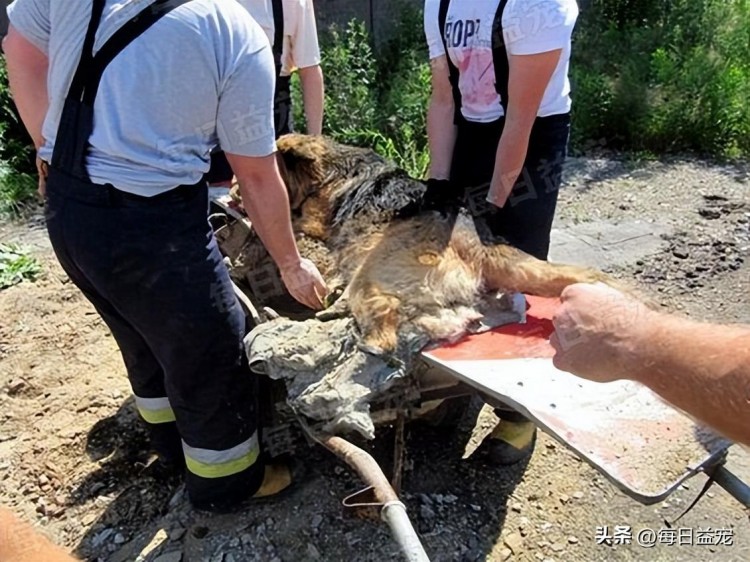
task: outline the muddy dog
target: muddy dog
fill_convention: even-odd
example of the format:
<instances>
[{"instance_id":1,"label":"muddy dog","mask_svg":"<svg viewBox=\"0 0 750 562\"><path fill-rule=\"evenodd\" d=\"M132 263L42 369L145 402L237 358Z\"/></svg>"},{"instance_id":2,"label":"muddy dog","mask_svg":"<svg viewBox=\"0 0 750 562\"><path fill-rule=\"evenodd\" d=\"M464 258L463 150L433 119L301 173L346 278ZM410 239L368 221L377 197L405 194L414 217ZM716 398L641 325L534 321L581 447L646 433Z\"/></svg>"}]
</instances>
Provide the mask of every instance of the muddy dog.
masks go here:
<instances>
[{"instance_id":1,"label":"muddy dog","mask_svg":"<svg viewBox=\"0 0 750 562\"><path fill-rule=\"evenodd\" d=\"M330 286L343 287L343 296L329 309L318 315L323 320L348 314L354 318L359 328L363 347L372 353L389 354L397 348L400 336L416 332L427 335L430 341L454 341L464 335L479 317L478 302L488 294L518 292L550 297L559 296L564 287L577 282L612 282L603 273L575 266L554 264L539 260L491 236L480 218L475 220L462 210L420 212L407 218L401 216L399 211L421 199L425 186L371 150L338 144L326 138L292 134L278 140L281 171L288 189L295 233L302 253L316 262ZM256 238L245 243L233 260L248 269L257 268L267 256Z\"/></svg>"}]
</instances>

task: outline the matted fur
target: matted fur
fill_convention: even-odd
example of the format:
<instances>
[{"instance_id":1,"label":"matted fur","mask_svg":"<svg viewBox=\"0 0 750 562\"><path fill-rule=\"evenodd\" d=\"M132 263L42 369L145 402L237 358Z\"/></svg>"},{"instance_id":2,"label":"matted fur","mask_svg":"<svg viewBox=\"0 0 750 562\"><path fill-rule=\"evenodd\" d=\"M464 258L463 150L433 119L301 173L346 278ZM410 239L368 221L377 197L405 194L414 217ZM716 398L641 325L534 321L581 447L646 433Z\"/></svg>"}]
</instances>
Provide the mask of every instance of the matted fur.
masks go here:
<instances>
[{"instance_id":1,"label":"matted fur","mask_svg":"<svg viewBox=\"0 0 750 562\"><path fill-rule=\"evenodd\" d=\"M541 261L491 236L481 220L474 220L464 212L449 213L425 212L410 218L397 218L397 211L421 197L425 186L371 150L341 145L323 137L292 134L278 139L280 166L288 189L295 233L302 252L315 261L329 285L345 288L344 295L331 309L318 315L322 319L351 314L358 325L363 346L374 353L391 353L398 347L399 339L420 333L432 341L458 339L481 315L477 306L487 293L520 292L542 296L559 296L564 287L577 282L611 281L602 273L590 269ZM262 253L256 244L243 250L247 268L258 266Z\"/></svg>"}]
</instances>

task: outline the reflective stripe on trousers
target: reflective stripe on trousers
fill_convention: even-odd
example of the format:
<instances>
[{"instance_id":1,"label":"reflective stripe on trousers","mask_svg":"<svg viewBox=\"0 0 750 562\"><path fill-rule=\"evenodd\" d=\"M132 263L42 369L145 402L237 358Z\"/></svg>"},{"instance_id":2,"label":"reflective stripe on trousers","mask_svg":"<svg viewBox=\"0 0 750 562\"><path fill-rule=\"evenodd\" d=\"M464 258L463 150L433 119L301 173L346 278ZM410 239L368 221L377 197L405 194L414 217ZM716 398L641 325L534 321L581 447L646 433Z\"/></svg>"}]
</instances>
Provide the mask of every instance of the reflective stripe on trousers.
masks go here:
<instances>
[{"instance_id":1,"label":"reflective stripe on trousers","mask_svg":"<svg viewBox=\"0 0 750 562\"><path fill-rule=\"evenodd\" d=\"M154 398L143 398L135 395L136 406L141 417L149 424L160 424L174 422L176 418L169 401L168 397Z\"/></svg>"},{"instance_id":2,"label":"reflective stripe on trousers","mask_svg":"<svg viewBox=\"0 0 750 562\"><path fill-rule=\"evenodd\" d=\"M208 479L224 477L239 473L247 469L255 463L260 453L257 430L250 438L236 446L229 449L220 451L191 447L183 441L183 448L187 469L197 476Z\"/></svg>"}]
</instances>

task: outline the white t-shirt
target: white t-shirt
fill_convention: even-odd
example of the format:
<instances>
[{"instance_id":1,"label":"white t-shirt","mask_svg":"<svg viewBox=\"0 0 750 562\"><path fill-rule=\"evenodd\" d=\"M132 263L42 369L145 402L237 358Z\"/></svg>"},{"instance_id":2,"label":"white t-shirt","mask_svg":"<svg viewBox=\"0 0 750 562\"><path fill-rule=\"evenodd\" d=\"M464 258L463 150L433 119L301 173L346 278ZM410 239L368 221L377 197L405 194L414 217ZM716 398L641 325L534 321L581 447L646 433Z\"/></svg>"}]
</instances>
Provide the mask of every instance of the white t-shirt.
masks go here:
<instances>
[{"instance_id":1,"label":"white t-shirt","mask_svg":"<svg viewBox=\"0 0 750 562\"><path fill-rule=\"evenodd\" d=\"M445 30L449 57L459 71L459 87L462 98L462 114L468 121L493 122L504 115L496 89L491 35L500 0L451 1L447 14ZM504 12L502 23L504 40L509 55L531 55L562 49L561 57L544 94L538 113L540 117L570 112L570 86L568 76L572 33L578 14L578 7L575 0L509 0ZM424 25L431 60L446 54L438 19L441 0L425 0Z\"/></svg>"},{"instance_id":2,"label":"white t-shirt","mask_svg":"<svg viewBox=\"0 0 750 562\"><path fill-rule=\"evenodd\" d=\"M313 4L312 0L282 0L284 19L284 33L281 59L282 65L281 76L289 76L296 68L304 68L319 65L321 59ZM272 0L238 0L250 13L266 33L269 41L273 46L275 30Z\"/></svg>"},{"instance_id":3,"label":"white t-shirt","mask_svg":"<svg viewBox=\"0 0 750 562\"><path fill-rule=\"evenodd\" d=\"M125 48L104 71L94 106L94 123L86 164L91 181L101 184L110 183L121 190L145 196L152 196L182 184L196 184L209 168L209 153L218 143L226 152L246 156L267 156L275 151L273 117L274 75L273 58L267 38L246 11L233 0L193 0L173 10ZM50 104L43 126L44 145L40 150L40 157L50 162L63 107L81 52L91 13L92 0L65 1L61 0L17 0L8 7L11 25L49 57L48 90ZM107 0L94 45L95 52L126 22L155 0Z\"/></svg>"}]
</instances>

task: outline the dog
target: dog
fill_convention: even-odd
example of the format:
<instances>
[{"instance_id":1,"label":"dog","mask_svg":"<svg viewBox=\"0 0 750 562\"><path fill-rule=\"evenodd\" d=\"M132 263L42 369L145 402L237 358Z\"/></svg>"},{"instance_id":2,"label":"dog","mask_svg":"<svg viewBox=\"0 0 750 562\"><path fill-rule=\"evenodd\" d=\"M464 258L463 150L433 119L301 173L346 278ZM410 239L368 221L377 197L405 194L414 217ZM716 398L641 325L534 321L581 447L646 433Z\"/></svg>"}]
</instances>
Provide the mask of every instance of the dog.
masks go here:
<instances>
[{"instance_id":1,"label":"dog","mask_svg":"<svg viewBox=\"0 0 750 562\"><path fill-rule=\"evenodd\" d=\"M339 288L340 298L328 309L317 315L320 321L351 314L359 329L362 347L372 353L386 355L398 349L399 338L416 331L432 342L454 342L466 334L482 315L478 305L488 295L517 292L548 297L558 297L566 286L580 282L616 284L606 274L592 269L546 262L535 258L491 235L480 218L474 219L465 210L427 211L404 217L400 211L420 201L426 186L370 149L342 145L324 137L289 134L277 141L279 166L288 191L295 235L302 254L315 262L330 286ZM270 259L258 239L249 234L230 256L235 278L267 267ZM238 186L233 186L232 197L240 202Z\"/></svg>"}]
</instances>

